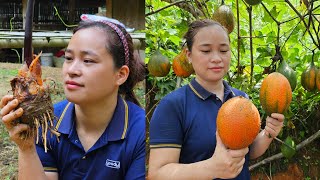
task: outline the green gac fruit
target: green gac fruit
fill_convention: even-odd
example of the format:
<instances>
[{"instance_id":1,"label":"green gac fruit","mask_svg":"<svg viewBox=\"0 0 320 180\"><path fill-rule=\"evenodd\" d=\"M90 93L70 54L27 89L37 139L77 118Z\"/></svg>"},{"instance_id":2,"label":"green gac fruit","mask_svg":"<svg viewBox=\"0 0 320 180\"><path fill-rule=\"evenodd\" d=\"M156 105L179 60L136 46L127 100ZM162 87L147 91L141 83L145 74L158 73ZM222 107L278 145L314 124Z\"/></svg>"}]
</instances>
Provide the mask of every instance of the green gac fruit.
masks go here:
<instances>
[{"instance_id":1,"label":"green gac fruit","mask_svg":"<svg viewBox=\"0 0 320 180\"><path fill-rule=\"evenodd\" d=\"M295 71L287 64L285 60L282 60L282 63L281 61L277 70L277 72L278 72L285 76L288 80L290 84L291 88L291 89L293 92L296 87L297 83L297 79Z\"/></svg>"},{"instance_id":2,"label":"green gac fruit","mask_svg":"<svg viewBox=\"0 0 320 180\"><path fill-rule=\"evenodd\" d=\"M235 25L234 16L232 11L230 7L226 5L222 5L217 9L215 10L212 16L212 20L214 20L218 22L227 29L228 33L230 34L233 30Z\"/></svg>"},{"instance_id":3,"label":"green gac fruit","mask_svg":"<svg viewBox=\"0 0 320 180\"><path fill-rule=\"evenodd\" d=\"M286 157L288 159L292 158L296 152L296 147L295 143L291 137L289 135L285 140L284 144L281 145L281 151L285 158Z\"/></svg>"},{"instance_id":4,"label":"green gac fruit","mask_svg":"<svg viewBox=\"0 0 320 180\"><path fill-rule=\"evenodd\" d=\"M169 73L171 66L170 62L166 56L162 55L160 51L158 50L156 50L154 54L150 57L148 64L148 70L150 74L156 77L163 77L167 75Z\"/></svg>"}]
</instances>

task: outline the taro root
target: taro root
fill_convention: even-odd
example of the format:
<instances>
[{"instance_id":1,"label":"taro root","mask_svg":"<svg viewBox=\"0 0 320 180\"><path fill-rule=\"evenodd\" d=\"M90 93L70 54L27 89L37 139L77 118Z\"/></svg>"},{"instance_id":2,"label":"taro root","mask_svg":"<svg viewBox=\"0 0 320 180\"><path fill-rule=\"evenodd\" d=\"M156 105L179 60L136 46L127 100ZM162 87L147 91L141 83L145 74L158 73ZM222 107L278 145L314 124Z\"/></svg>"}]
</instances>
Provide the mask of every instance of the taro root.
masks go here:
<instances>
[{"instance_id":1,"label":"taro root","mask_svg":"<svg viewBox=\"0 0 320 180\"><path fill-rule=\"evenodd\" d=\"M53 123L54 118L53 109L53 105L50 96L50 85L44 85L44 81L41 77L42 73L41 68L39 57L41 56L41 52L38 56L35 56L30 65L29 68L25 65L18 71L18 76L11 80L11 85L14 97L19 100L19 104L17 108L21 107L24 111L22 116L19 118L19 123L29 124L31 130L24 133L22 137L28 137L36 135L36 142L38 145L39 139L39 130L41 130L41 135L45 150L47 153L47 135L48 129L53 134L58 137L59 133L55 129Z\"/></svg>"}]
</instances>

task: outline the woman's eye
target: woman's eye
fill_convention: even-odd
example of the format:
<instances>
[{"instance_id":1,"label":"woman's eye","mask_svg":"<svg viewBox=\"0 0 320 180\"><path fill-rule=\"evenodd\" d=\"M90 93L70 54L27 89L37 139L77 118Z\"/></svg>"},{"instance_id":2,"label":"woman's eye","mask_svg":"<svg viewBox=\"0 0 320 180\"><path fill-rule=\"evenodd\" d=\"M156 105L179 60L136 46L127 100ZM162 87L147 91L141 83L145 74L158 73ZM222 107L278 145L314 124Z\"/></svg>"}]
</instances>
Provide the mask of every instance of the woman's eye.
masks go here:
<instances>
[{"instance_id":1,"label":"woman's eye","mask_svg":"<svg viewBox=\"0 0 320 180\"><path fill-rule=\"evenodd\" d=\"M65 60L68 61L72 60L72 58L68 56L65 56Z\"/></svg>"},{"instance_id":2,"label":"woman's eye","mask_svg":"<svg viewBox=\"0 0 320 180\"><path fill-rule=\"evenodd\" d=\"M222 50L219 52L225 53L229 51L230 50Z\"/></svg>"},{"instance_id":3,"label":"woman's eye","mask_svg":"<svg viewBox=\"0 0 320 180\"><path fill-rule=\"evenodd\" d=\"M84 62L85 63L94 63L94 61L89 59L85 59Z\"/></svg>"},{"instance_id":4,"label":"woman's eye","mask_svg":"<svg viewBox=\"0 0 320 180\"><path fill-rule=\"evenodd\" d=\"M201 52L205 53L209 53L211 51L209 50L201 50Z\"/></svg>"}]
</instances>

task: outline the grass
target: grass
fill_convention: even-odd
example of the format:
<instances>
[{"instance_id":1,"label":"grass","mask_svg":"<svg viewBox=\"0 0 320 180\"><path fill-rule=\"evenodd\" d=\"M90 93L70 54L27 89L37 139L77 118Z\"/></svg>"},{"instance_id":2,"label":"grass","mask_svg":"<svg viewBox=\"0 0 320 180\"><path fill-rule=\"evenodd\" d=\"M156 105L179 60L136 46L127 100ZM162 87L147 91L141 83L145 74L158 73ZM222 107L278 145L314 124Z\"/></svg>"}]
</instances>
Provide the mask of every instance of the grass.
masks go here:
<instances>
[{"instance_id":1,"label":"grass","mask_svg":"<svg viewBox=\"0 0 320 180\"><path fill-rule=\"evenodd\" d=\"M0 152L0 179L9 179L7 180L17 179L17 173L18 161L17 148L15 144L11 142L9 138L8 133L0 119L0 147L1 151ZM43 67L42 70L43 75L41 76L44 78L50 78L55 80L47 82L55 88L52 88L51 96L53 103L59 102L65 98L63 90L63 83L61 73L61 69L57 68ZM7 94L13 94L9 91L11 91L10 80L14 78L17 74L18 70L21 66L21 64L4 63L0 63L0 98ZM145 107L145 97L144 82L138 84L134 91L142 107Z\"/></svg>"},{"instance_id":2,"label":"grass","mask_svg":"<svg viewBox=\"0 0 320 180\"><path fill-rule=\"evenodd\" d=\"M17 179L17 173L18 161L17 148L15 144L11 142L7 131L2 123L0 123L0 150L1 148L0 155L0 179L9 179L7 180ZM61 69L48 67L42 67L43 78L49 78L54 79L54 84L51 80L47 82L53 85L51 96L53 103L63 100L65 97L63 91L63 87L61 73ZM0 98L8 94L12 94L11 91L10 80L14 78L18 74L18 70L21 66L21 64L4 63L0 63Z\"/></svg>"}]
</instances>

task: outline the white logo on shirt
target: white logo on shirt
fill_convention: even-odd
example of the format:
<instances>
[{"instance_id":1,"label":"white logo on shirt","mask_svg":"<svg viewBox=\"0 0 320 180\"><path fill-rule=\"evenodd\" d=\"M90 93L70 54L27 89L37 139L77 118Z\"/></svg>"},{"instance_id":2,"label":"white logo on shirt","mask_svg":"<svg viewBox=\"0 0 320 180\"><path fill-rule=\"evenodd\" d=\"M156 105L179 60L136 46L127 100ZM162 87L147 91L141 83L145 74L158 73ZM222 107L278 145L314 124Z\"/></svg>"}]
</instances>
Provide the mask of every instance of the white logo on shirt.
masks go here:
<instances>
[{"instance_id":1,"label":"white logo on shirt","mask_svg":"<svg viewBox=\"0 0 320 180\"><path fill-rule=\"evenodd\" d=\"M113 160L107 159L105 164L107 168L108 167L118 169L120 169L120 162L119 161L115 161Z\"/></svg>"}]
</instances>

